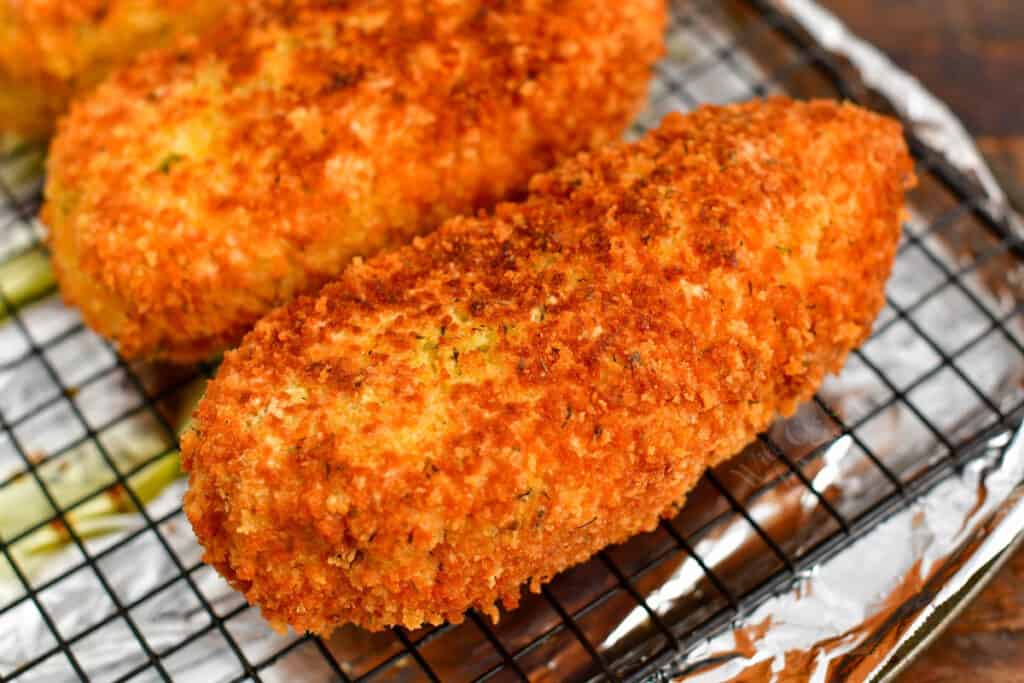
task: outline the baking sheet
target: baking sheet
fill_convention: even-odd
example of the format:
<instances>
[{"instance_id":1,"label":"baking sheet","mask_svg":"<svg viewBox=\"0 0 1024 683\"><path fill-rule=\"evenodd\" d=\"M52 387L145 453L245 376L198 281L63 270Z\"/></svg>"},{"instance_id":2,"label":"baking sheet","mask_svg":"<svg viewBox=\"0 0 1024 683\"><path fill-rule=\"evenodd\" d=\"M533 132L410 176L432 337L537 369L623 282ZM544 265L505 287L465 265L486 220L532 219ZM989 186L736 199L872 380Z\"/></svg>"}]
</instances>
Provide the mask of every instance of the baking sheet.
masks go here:
<instances>
[{"instance_id":1,"label":"baking sheet","mask_svg":"<svg viewBox=\"0 0 1024 683\"><path fill-rule=\"evenodd\" d=\"M592 646L617 675L723 681L740 674L832 680L847 668L866 680L944 596L1012 542L1023 520L1012 504L1022 475L1022 448L1014 432L1024 370L1020 262L969 207L926 171L910 202L911 215L876 334L801 412L704 479L678 518L557 577L544 596L529 596L492 631L532 680L585 680L601 673L586 645ZM409 642L441 680L468 680L499 669L503 658L477 622L411 632L372 634L346 627L322 643L294 634L278 636L200 558L201 553L179 508L184 482L179 480L147 506L148 520L133 512L119 516L114 532L70 546L23 571L39 594L31 599L0 560L0 675L57 648L45 611L86 673L102 681L139 671L134 680L160 680L133 628L175 680L213 681L245 679L240 653L264 681L335 680L331 660L353 679L376 670L374 680L424 681L427 675L406 647ZM48 461L38 469L47 487L103 469L100 444L123 473L174 446L165 424L189 390L191 371L123 363L53 296L31 305L0 329L0 411L7 429L0 439L0 479L24 470L23 452ZM675 2L667 57L658 65L648 107L630 133L635 136L669 112L704 102L728 102L782 91L800 97L837 95L805 49L793 47L749 2ZM915 131L978 180L987 210L1010 222L1004 201L962 129L922 88L848 35L813 3L793 0L790 8L831 50L847 50L871 87L888 92L893 108L905 114ZM27 221L39 181L21 176L0 223L0 255L14 253L37 239L43 228ZM17 680L75 680L68 658L58 650ZM944 579L914 611L905 609L936 576ZM877 633L899 609L905 619L881 641ZM682 654L665 657L668 645L678 645ZM567 625L555 604L575 618ZM110 471L96 489L115 481Z\"/></svg>"}]
</instances>

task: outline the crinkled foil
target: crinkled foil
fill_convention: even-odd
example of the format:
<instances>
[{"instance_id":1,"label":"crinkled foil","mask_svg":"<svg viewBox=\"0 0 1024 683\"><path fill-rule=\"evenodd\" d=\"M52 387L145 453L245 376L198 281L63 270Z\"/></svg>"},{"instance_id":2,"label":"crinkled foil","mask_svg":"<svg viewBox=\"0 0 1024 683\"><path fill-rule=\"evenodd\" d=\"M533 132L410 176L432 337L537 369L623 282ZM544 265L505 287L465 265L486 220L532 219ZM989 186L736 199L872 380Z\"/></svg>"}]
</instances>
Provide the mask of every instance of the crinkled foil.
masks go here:
<instances>
[{"instance_id":1,"label":"crinkled foil","mask_svg":"<svg viewBox=\"0 0 1024 683\"><path fill-rule=\"evenodd\" d=\"M804 408L701 482L678 517L555 578L545 596L529 595L486 634L480 622L403 633L438 679L462 681L497 672L497 680L513 680L491 638L496 638L530 680L579 681L603 677L588 644L618 677L663 680L887 680L980 588L1018 540L1024 527L1024 442L1015 429L1024 378L1023 329L1012 313L1024 298L1021 262L1005 250L948 189L923 172L921 187L911 195L904 243L887 290L892 303L876 322L876 334ZM109 519L107 532L19 567L37 594L30 597L0 556L0 677L29 664L18 681L64 681L78 678L51 631L56 628L81 669L95 679L241 681L247 676L239 651L264 681L336 681L329 655L349 678L425 681L425 672L396 635L343 628L321 643L297 634L277 635L208 567L179 507L184 484L180 479L146 506L159 535L131 510ZM174 387L187 383L189 371L121 363L54 295L27 307L0 328L0 414L10 429L0 436L0 482L26 469L21 455L46 459L39 476L54 492L79 477L102 488L115 481L95 449L99 443L122 472L173 445L153 415L173 415ZM667 55L657 68L648 107L630 134L656 124L667 111L779 92L805 97L838 95L813 67L807 47L796 49L763 16L754 0L675 1ZM787 0L785 7L819 49L845 57L850 76L978 185L980 202L1002 221L1017 221L969 138L947 108L810 0ZM24 217L39 193L39 183L21 161L0 164L0 174L15 191L0 214L0 261L31 243L43 229ZM551 600L574 618L570 629ZM993 408L1012 418L993 425ZM160 660L158 671L136 634ZM24 540L6 548L17 559ZM152 410L142 394L159 397Z\"/></svg>"},{"instance_id":2,"label":"crinkled foil","mask_svg":"<svg viewBox=\"0 0 1024 683\"><path fill-rule=\"evenodd\" d=\"M1019 433L1007 447L1008 433L993 438L984 457L974 461L959 475L942 482L926 495L833 558L809 570L791 591L771 598L726 631L701 644L664 668L655 679L706 683L737 680L890 681L930 639L973 597L1017 545L1024 522L1024 506L1019 485L1024 475L1024 440Z\"/></svg>"},{"instance_id":3,"label":"crinkled foil","mask_svg":"<svg viewBox=\"0 0 1024 683\"><path fill-rule=\"evenodd\" d=\"M650 680L710 683L716 681L885 681L895 679L917 653L924 649L981 589L1024 539L1024 437L1017 428L996 431L986 443L977 445L984 454L835 555L798 576L789 591L773 596L717 634L663 665ZM986 208L1014 230L1020 230L1021 218L1010 208L1004 194L972 140L952 111L912 76L894 66L881 51L852 34L836 17L811 0L779 0L779 4L826 50L851 62L861 82L881 96L922 140L981 185ZM836 390L850 375L848 368L831 388ZM1002 372L1001 363L1010 359L993 358L993 370ZM954 310L943 316L953 324L959 319ZM890 295L901 286L897 279L890 285ZM841 486L859 483L828 478ZM901 362L913 362L910 347ZM845 448L843 436L831 448ZM948 398L937 396L931 399L943 404ZM1004 275L1011 278L1018 274L1014 268Z\"/></svg>"},{"instance_id":4,"label":"crinkled foil","mask_svg":"<svg viewBox=\"0 0 1024 683\"><path fill-rule=\"evenodd\" d=\"M812 0L777 0L783 9L800 22L822 47L849 60L856 69L863 83L878 92L911 127L915 133L933 149L938 150L959 169L974 176L983 188L988 207L993 213L1020 226L1020 217L1010 210L1004 193L974 143L973 139L947 105L931 93L913 76L898 68L877 48L852 34L840 20Z\"/></svg>"}]
</instances>

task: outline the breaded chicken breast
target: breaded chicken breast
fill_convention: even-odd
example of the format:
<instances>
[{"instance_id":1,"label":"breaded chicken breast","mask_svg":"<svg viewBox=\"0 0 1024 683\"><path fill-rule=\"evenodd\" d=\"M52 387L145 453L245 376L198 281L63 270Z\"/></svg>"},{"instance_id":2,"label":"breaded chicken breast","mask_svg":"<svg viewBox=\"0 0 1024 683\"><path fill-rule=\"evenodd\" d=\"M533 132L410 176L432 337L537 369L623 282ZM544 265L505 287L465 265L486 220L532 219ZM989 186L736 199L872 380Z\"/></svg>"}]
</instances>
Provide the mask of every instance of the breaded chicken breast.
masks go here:
<instances>
[{"instance_id":1,"label":"breaded chicken breast","mask_svg":"<svg viewBox=\"0 0 1024 683\"><path fill-rule=\"evenodd\" d=\"M12 131L26 138L44 138L51 134L57 117L65 112L71 99L91 89L117 67L127 63L143 50L171 43L177 36L201 30L213 24L231 4L223 0L0 0L0 131Z\"/></svg>"},{"instance_id":2,"label":"breaded chicken breast","mask_svg":"<svg viewBox=\"0 0 1024 683\"><path fill-rule=\"evenodd\" d=\"M211 564L273 623L323 633L349 621L370 629L457 620L471 606L493 614L496 600L514 607L524 581L536 588L554 574L654 524L677 509L706 468L737 452L778 415L791 414L870 332L898 242L904 190L912 183L912 168L898 123L849 105L778 99L671 116L638 143L614 145L577 158L533 179L525 204L501 204L492 218L456 218L411 246L351 265L340 280L271 314L225 360L199 407L182 447L190 483L184 507Z\"/></svg>"},{"instance_id":3,"label":"breaded chicken breast","mask_svg":"<svg viewBox=\"0 0 1024 683\"><path fill-rule=\"evenodd\" d=\"M665 0L357 0L345 3L299 0L263 8L222 24L190 48L148 54L73 108L52 144L43 220L51 229L53 258L64 297L80 307L89 325L118 342L122 354L185 362L201 359L238 342L262 314L298 294L313 291L339 273L351 258L401 244L457 213L474 210L524 190L531 174L548 167L560 156L618 137L644 100L651 65L662 51Z\"/></svg>"}]
</instances>

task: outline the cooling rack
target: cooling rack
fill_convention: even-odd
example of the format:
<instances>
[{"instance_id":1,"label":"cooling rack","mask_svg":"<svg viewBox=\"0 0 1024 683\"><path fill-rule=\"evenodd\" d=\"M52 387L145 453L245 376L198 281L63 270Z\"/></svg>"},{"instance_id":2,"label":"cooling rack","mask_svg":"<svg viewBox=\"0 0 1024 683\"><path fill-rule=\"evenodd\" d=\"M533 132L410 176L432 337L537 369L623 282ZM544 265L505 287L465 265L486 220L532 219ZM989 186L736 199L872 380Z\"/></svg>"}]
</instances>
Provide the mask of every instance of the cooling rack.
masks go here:
<instances>
[{"instance_id":1,"label":"cooling rack","mask_svg":"<svg viewBox=\"0 0 1024 683\"><path fill-rule=\"evenodd\" d=\"M708 473L678 517L561 575L495 624L471 611L463 624L373 634L348 627L327 638L275 633L205 564L180 508L181 480L155 491L151 483L176 462L176 436L182 412L215 368L174 368L124 362L61 304L52 286L11 292L10 274L45 257L36 216L40 183L16 177L27 153L14 149L3 158L0 250L0 500L42 500L48 512L4 533L0 546L5 591L0 592L0 653L1 680L208 681L635 680L672 675L667 661L747 613L808 568L842 550L940 481L949 479L1019 426L1024 409L1020 274L1024 249L1004 222L989 212L982 190L914 136L908 136L920 179L883 311L870 339L793 419L777 423L739 456ZM779 93L847 99L884 108L839 59L820 48L794 21L763 0L674 2L666 57L656 68L649 105L629 133L637 136L670 111ZM62 548L42 562L27 560L39 540ZM88 524L97 505L119 511L99 529Z\"/></svg>"}]
</instances>

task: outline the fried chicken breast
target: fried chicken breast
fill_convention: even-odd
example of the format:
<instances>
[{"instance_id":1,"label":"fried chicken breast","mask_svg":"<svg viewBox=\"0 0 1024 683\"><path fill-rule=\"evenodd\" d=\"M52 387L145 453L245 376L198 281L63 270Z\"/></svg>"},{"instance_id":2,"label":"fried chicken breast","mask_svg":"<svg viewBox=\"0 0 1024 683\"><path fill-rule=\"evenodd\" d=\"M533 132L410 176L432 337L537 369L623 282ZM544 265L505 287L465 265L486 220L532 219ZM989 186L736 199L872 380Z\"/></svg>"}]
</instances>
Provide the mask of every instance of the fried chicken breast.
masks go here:
<instances>
[{"instance_id":1,"label":"fried chicken breast","mask_svg":"<svg viewBox=\"0 0 1024 683\"><path fill-rule=\"evenodd\" d=\"M88 325L118 342L122 354L186 362L201 359L238 342L260 316L298 294L310 292L337 276L350 259L406 242L455 214L483 207L524 190L529 177L562 156L618 137L645 99L651 65L662 52L665 0L469 0L356 0L346 3L298 0L270 4L221 24L188 47L147 54L73 107L52 144L43 220L51 230L54 265L66 300L80 307Z\"/></svg>"},{"instance_id":2,"label":"fried chicken breast","mask_svg":"<svg viewBox=\"0 0 1024 683\"><path fill-rule=\"evenodd\" d=\"M143 50L171 43L177 36L202 30L217 21L231 3L220 0L0 0L0 131L12 131L26 138L44 138L51 134L57 117L65 112L71 99L93 88L115 68L127 63Z\"/></svg>"},{"instance_id":3,"label":"fried chicken breast","mask_svg":"<svg viewBox=\"0 0 1024 683\"><path fill-rule=\"evenodd\" d=\"M497 600L514 607L524 581L534 586L605 547L655 526L659 516L675 511L706 468L737 452L778 415L791 414L867 335L879 310L898 240L904 192L914 177L899 123L850 105L777 99L666 117L661 127L634 144L617 144L583 155L533 179L524 204L501 203L493 217L458 217L406 248L352 264L340 280L271 314L225 360L200 405L182 447L190 484L184 507L211 564L275 624L323 633L348 621L370 629L458 620L469 607L492 613Z\"/></svg>"}]
</instances>

